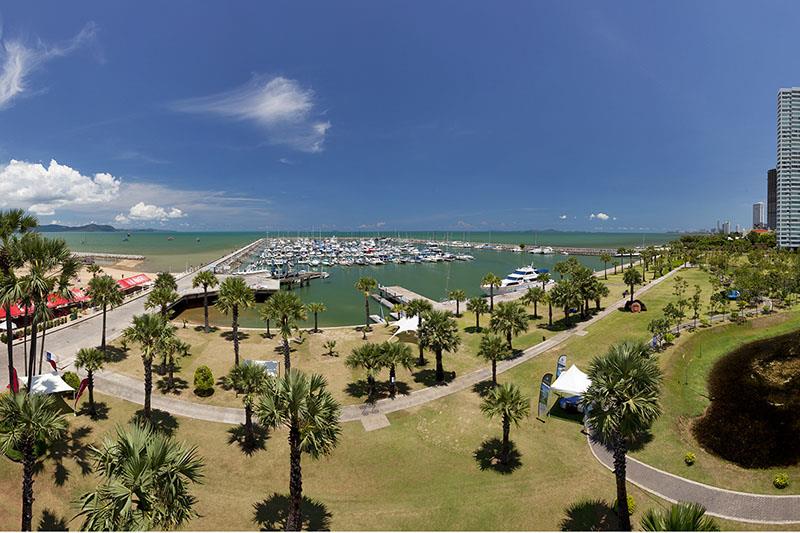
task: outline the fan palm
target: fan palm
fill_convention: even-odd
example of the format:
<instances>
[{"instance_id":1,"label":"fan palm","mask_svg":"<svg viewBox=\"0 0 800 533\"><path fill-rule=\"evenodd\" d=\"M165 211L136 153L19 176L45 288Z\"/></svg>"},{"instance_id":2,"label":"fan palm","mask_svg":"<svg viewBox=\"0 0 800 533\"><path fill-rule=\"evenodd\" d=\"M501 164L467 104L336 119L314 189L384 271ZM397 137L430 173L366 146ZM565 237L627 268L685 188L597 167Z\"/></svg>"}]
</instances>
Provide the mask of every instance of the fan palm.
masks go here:
<instances>
[{"instance_id":1,"label":"fan palm","mask_svg":"<svg viewBox=\"0 0 800 533\"><path fill-rule=\"evenodd\" d=\"M458 331L458 327L456 322L449 311L445 311L434 310L427 313L425 320L419 330L419 337L420 345L431 350L435 353L436 361L436 379L439 383L444 381L444 372L442 360L443 352L456 352L460 346L461 340Z\"/></svg>"},{"instance_id":2,"label":"fan palm","mask_svg":"<svg viewBox=\"0 0 800 533\"><path fill-rule=\"evenodd\" d=\"M198 454L196 447L177 442L168 436L155 430L148 423L140 426L118 427L115 438L107 437L99 447L91 449L95 461L94 470L101 480L100 484L79 498L80 511L77 516L83 517L82 530L99 531L142 530L171 530L179 528L198 515L194 508L197 499L190 493L191 484L202 482L204 461Z\"/></svg>"},{"instance_id":3,"label":"fan palm","mask_svg":"<svg viewBox=\"0 0 800 533\"><path fill-rule=\"evenodd\" d=\"M290 505L285 530L300 530L302 523L301 511L302 491L302 478L301 455L305 452L315 459L330 454L337 445L341 429L339 420L340 407L326 388L326 378L316 374L308 376L293 369L281 379L270 379L267 390L261 397L257 410L258 418L263 426L271 428L286 427L289 433L288 437L290 454Z\"/></svg>"},{"instance_id":4,"label":"fan palm","mask_svg":"<svg viewBox=\"0 0 800 533\"><path fill-rule=\"evenodd\" d=\"M93 348L83 348L78 351L74 364L77 369L86 369L88 382L87 384L89 401L89 410L90 416L94 417L96 413L93 393L94 383L94 372L101 370L106 362L106 357L103 351Z\"/></svg>"},{"instance_id":5,"label":"fan palm","mask_svg":"<svg viewBox=\"0 0 800 533\"><path fill-rule=\"evenodd\" d=\"M481 297L472 297L467 303L467 310L473 312L476 318L476 331L480 331L480 315L489 312L489 306L485 299Z\"/></svg>"},{"instance_id":6,"label":"fan palm","mask_svg":"<svg viewBox=\"0 0 800 533\"><path fill-rule=\"evenodd\" d=\"M145 314L133 316L132 325L126 328L123 335L127 342L133 342L139 344L141 348L141 356L144 369L144 416L149 420L151 413L152 375L152 363L155 355L160 351L164 338L170 335L172 328L161 314Z\"/></svg>"},{"instance_id":7,"label":"fan palm","mask_svg":"<svg viewBox=\"0 0 800 533\"><path fill-rule=\"evenodd\" d=\"M284 371L288 372L291 368L290 350L289 339L294 331L298 330L298 322L306 319L306 310L300 299L296 294L285 291L279 291L270 297L268 303L272 311L272 316L278 321L279 331L282 338L282 344L284 356Z\"/></svg>"},{"instance_id":8,"label":"fan palm","mask_svg":"<svg viewBox=\"0 0 800 533\"><path fill-rule=\"evenodd\" d=\"M145 302L145 309L151 309L158 308L161 315L166 318L168 307L174 303L179 297L178 293L170 287L165 285L154 285Z\"/></svg>"},{"instance_id":9,"label":"fan palm","mask_svg":"<svg viewBox=\"0 0 800 533\"><path fill-rule=\"evenodd\" d=\"M41 394L28 394L22 395L2 394L0 398L0 451L5 454L15 449L21 453L23 466L22 493L22 506L21 531L32 531L32 511L34 499L33 487L36 464L36 446L38 442L46 442L60 438L67 430L67 423L55 404L52 396Z\"/></svg>"},{"instance_id":10,"label":"fan palm","mask_svg":"<svg viewBox=\"0 0 800 533\"><path fill-rule=\"evenodd\" d=\"M496 370L496 365L498 360L503 360L509 358L510 352L506 343L500 336L489 333L482 335L479 346L478 355L488 362L491 362L492 372L492 380L493 384L497 385Z\"/></svg>"},{"instance_id":11,"label":"fan palm","mask_svg":"<svg viewBox=\"0 0 800 533\"><path fill-rule=\"evenodd\" d=\"M176 278L171 273L167 272L159 272L154 283L154 288L166 287L173 291L177 291L178 287Z\"/></svg>"},{"instance_id":12,"label":"fan palm","mask_svg":"<svg viewBox=\"0 0 800 533\"><path fill-rule=\"evenodd\" d=\"M460 316L460 302L466 300L466 293L462 290L451 290L448 294L448 298L456 302L456 316Z\"/></svg>"},{"instance_id":13,"label":"fan palm","mask_svg":"<svg viewBox=\"0 0 800 533\"><path fill-rule=\"evenodd\" d=\"M523 306L519 302L513 301L508 302L500 302L490 320L490 326L493 331L504 334L506 338L508 349L513 351L512 342L512 337L527 330L528 328L528 316Z\"/></svg>"},{"instance_id":14,"label":"fan palm","mask_svg":"<svg viewBox=\"0 0 800 533\"><path fill-rule=\"evenodd\" d=\"M88 295L91 299L92 305L102 307L101 349L105 354L106 348L106 333L107 311L109 306L114 307L119 305L124 301L124 296L117 283L110 275L95 276L89 281L88 288Z\"/></svg>"},{"instance_id":15,"label":"fan palm","mask_svg":"<svg viewBox=\"0 0 800 533\"><path fill-rule=\"evenodd\" d=\"M501 417L503 434L500 460L502 464L508 464L510 448L510 428L512 424L518 428L522 421L530 415L530 399L522 394L519 388L514 383L504 383L492 389L481 404L480 410L491 419Z\"/></svg>"},{"instance_id":16,"label":"fan palm","mask_svg":"<svg viewBox=\"0 0 800 533\"><path fill-rule=\"evenodd\" d=\"M534 309L534 318L538 318L538 304L543 300L546 293L545 290L538 287L530 287L526 292L522 299L527 305L533 305Z\"/></svg>"},{"instance_id":17,"label":"fan palm","mask_svg":"<svg viewBox=\"0 0 800 533\"><path fill-rule=\"evenodd\" d=\"M99 273L103 272L103 270L100 266L95 263L91 263L86 267L88 272L92 274L92 279L94 279Z\"/></svg>"},{"instance_id":18,"label":"fan palm","mask_svg":"<svg viewBox=\"0 0 800 533\"><path fill-rule=\"evenodd\" d=\"M365 301L365 323L363 331L363 339L366 339L366 335L367 331L370 331L369 320L369 297L371 292L377 288L377 282L374 278L366 277L361 277L355 284L355 288L364 295Z\"/></svg>"},{"instance_id":19,"label":"fan palm","mask_svg":"<svg viewBox=\"0 0 800 533\"><path fill-rule=\"evenodd\" d=\"M564 312L565 321L569 322L570 310L576 308L582 304L580 294L574 283L571 280L565 279L558 282L550 291L549 296L552 303L562 308Z\"/></svg>"},{"instance_id":20,"label":"fan palm","mask_svg":"<svg viewBox=\"0 0 800 533\"><path fill-rule=\"evenodd\" d=\"M362 369L366 372L367 380L367 395L370 400L374 399L375 387L375 375L384 367L384 362L381 345L369 342L354 348L345 360L345 364L348 368L355 369Z\"/></svg>"},{"instance_id":21,"label":"fan palm","mask_svg":"<svg viewBox=\"0 0 800 533\"><path fill-rule=\"evenodd\" d=\"M223 384L228 388L235 390L237 395L242 395L242 400L245 410L245 428L248 439L252 440L254 437L254 429L252 419L253 410L257 397L266 391L268 383L269 375L263 366L256 364L243 364L232 368L227 376L223 377Z\"/></svg>"},{"instance_id":22,"label":"fan palm","mask_svg":"<svg viewBox=\"0 0 800 533\"><path fill-rule=\"evenodd\" d=\"M264 303L259 310L259 318L265 322L266 328L266 338L272 338L271 330L270 327L271 321L275 318L274 313L272 306L272 298L268 298Z\"/></svg>"},{"instance_id":23,"label":"fan palm","mask_svg":"<svg viewBox=\"0 0 800 533\"><path fill-rule=\"evenodd\" d=\"M380 345L381 357L384 366L389 368L389 387L390 397L394 398L396 394L396 370L398 366L407 370L411 370L414 360L410 346L399 341L395 342L386 341Z\"/></svg>"},{"instance_id":24,"label":"fan palm","mask_svg":"<svg viewBox=\"0 0 800 533\"><path fill-rule=\"evenodd\" d=\"M254 294L243 278L237 276L233 276L225 279L220 285L218 299L216 305L223 313L232 315L232 332L235 361L235 366L239 366L239 336L238 332L239 324L239 314L240 310L248 308L255 304Z\"/></svg>"},{"instance_id":25,"label":"fan palm","mask_svg":"<svg viewBox=\"0 0 800 533\"><path fill-rule=\"evenodd\" d=\"M316 333L319 331L318 326L318 314L326 311L327 309L324 303L314 302L307 305L308 312L312 313L314 317L314 332Z\"/></svg>"},{"instance_id":26,"label":"fan palm","mask_svg":"<svg viewBox=\"0 0 800 533\"><path fill-rule=\"evenodd\" d=\"M604 279L608 280L607 273L607 266L613 259L612 255L608 252L604 252L600 254L600 259L603 263L604 265Z\"/></svg>"},{"instance_id":27,"label":"fan palm","mask_svg":"<svg viewBox=\"0 0 800 533\"><path fill-rule=\"evenodd\" d=\"M614 472L616 476L618 515L622 529L631 530L626 487L626 457L628 442L648 429L661 412L658 400L662 374L656 361L649 357L649 347L643 342L623 342L612 346L605 354L594 358L590 365L588 373L591 384L583 398L584 405L590 406L587 417L588 424L595 436L612 450L614 461ZM639 272L632 268L626 272Z\"/></svg>"},{"instance_id":28,"label":"fan palm","mask_svg":"<svg viewBox=\"0 0 800 533\"><path fill-rule=\"evenodd\" d=\"M541 282L542 286L542 289L545 290L546 288L547 283L551 280L551 277L549 273L545 272L540 274L539 274L536 279L537 281Z\"/></svg>"},{"instance_id":29,"label":"fan palm","mask_svg":"<svg viewBox=\"0 0 800 533\"><path fill-rule=\"evenodd\" d=\"M631 269L626 270L623 279L624 283L630 287L630 301L633 302L634 296L635 286L642 283L642 277L641 272L635 269L629 268Z\"/></svg>"},{"instance_id":30,"label":"fan palm","mask_svg":"<svg viewBox=\"0 0 800 533\"><path fill-rule=\"evenodd\" d=\"M550 293L545 292L543 299L543 303L548 303L548 324L551 328L553 324L553 306L552 308L553 301Z\"/></svg>"},{"instance_id":31,"label":"fan palm","mask_svg":"<svg viewBox=\"0 0 800 533\"><path fill-rule=\"evenodd\" d=\"M641 519L641 528L645 531L720 531L719 525L714 518L705 515L706 510L702 505L692 502L680 502L672 505L667 509L661 510L649 509Z\"/></svg>"},{"instance_id":32,"label":"fan palm","mask_svg":"<svg viewBox=\"0 0 800 533\"><path fill-rule=\"evenodd\" d=\"M481 284L489 287L490 295L490 301L489 312L492 313L494 309L494 289L500 286L502 281L498 276L491 272L489 272L482 278Z\"/></svg>"},{"instance_id":33,"label":"fan palm","mask_svg":"<svg viewBox=\"0 0 800 533\"><path fill-rule=\"evenodd\" d=\"M406 314L410 317L418 317L417 332L417 336L419 340L419 332L423 324L423 320L426 313L432 311L433 307L432 303L428 300L418 298L412 300L406 304ZM424 358L424 346L418 341L419 352L418 363L419 366L423 366L427 363Z\"/></svg>"},{"instance_id":34,"label":"fan palm","mask_svg":"<svg viewBox=\"0 0 800 533\"><path fill-rule=\"evenodd\" d=\"M204 322L204 329L205 333L210 333L209 322L208 290L208 289L216 287L219 282L217 278L211 270L202 270L195 275L192 281L192 287L195 288L202 286L203 290Z\"/></svg>"},{"instance_id":35,"label":"fan palm","mask_svg":"<svg viewBox=\"0 0 800 533\"><path fill-rule=\"evenodd\" d=\"M162 355L166 368L167 376L166 391L172 391L175 385L174 380L174 375L177 359L188 356L191 349L191 345L179 339L174 333L174 329L170 327L171 334L167 334L162 340Z\"/></svg>"}]
</instances>

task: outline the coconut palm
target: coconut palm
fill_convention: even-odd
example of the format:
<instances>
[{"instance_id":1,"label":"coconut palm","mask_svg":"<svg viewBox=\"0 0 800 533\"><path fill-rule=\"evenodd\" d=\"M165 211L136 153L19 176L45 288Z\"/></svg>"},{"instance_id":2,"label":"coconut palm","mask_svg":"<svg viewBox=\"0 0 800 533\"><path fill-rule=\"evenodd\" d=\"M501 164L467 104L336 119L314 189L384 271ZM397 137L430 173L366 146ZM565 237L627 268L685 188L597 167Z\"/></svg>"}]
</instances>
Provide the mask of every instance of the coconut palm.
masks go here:
<instances>
[{"instance_id":1,"label":"coconut palm","mask_svg":"<svg viewBox=\"0 0 800 533\"><path fill-rule=\"evenodd\" d=\"M318 314L326 311L327 309L324 303L314 302L307 305L308 312L312 313L314 317L314 327L313 331L316 333L319 331L318 326Z\"/></svg>"},{"instance_id":2,"label":"coconut palm","mask_svg":"<svg viewBox=\"0 0 800 533\"><path fill-rule=\"evenodd\" d=\"M500 460L502 464L508 464L510 448L510 430L511 424L518 428L522 421L530 415L530 399L524 395L514 383L505 383L491 389L481 404L480 410L491 419L498 417L502 419L502 428L503 434Z\"/></svg>"},{"instance_id":3,"label":"coconut palm","mask_svg":"<svg viewBox=\"0 0 800 533\"><path fill-rule=\"evenodd\" d=\"M460 316L460 302L466 300L466 293L462 290L451 290L448 294L448 298L456 302L456 316Z\"/></svg>"},{"instance_id":4,"label":"coconut palm","mask_svg":"<svg viewBox=\"0 0 800 533\"><path fill-rule=\"evenodd\" d=\"M490 295L490 301L489 312L492 313L494 309L494 289L500 286L502 281L498 276L491 272L489 272L482 278L481 284L489 287Z\"/></svg>"},{"instance_id":5,"label":"coconut palm","mask_svg":"<svg viewBox=\"0 0 800 533\"><path fill-rule=\"evenodd\" d=\"M381 345L374 343L366 343L354 348L345 360L345 364L348 368L355 369L362 369L366 372L367 380L367 396L371 401L374 397L375 389L375 376L384 366L384 362Z\"/></svg>"},{"instance_id":6,"label":"coconut palm","mask_svg":"<svg viewBox=\"0 0 800 533\"><path fill-rule=\"evenodd\" d=\"M634 296L635 286L642 283L642 276L640 271L631 268L625 271L623 278L624 283L630 287L630 302L634 302Z\"/></svg>"},{"instance_id":7,"label":"coconut palm","mask_svg":"<svg viewBox=\"0 0 800 533\"><path fill-rule=\"evenodd\" d=\"M179 297L178 293L173 289L165 284L160 285L154 285L145 302L145 309L153 309L158 308L161 315L166 318L168 307L174 303Z\"/></svg>"},{"instance_id":8,"label":"coconut palm","mask_svg":"<svg viewBox=\"0 0 800 533\"><path fill-rule=\"evenodd\" d=\"M522 301L527 305L533 305L534 309L534 318L538 318L538 303L542 301L546 293L544 289L537 287L529 287L522 299Z\"/></svg>"},{"instance_id":9,"label":"coconut palm","mask_svg":"<svg viewBox=\"0 0 800 533\"><path fill-rule=\"evenodd\" d=\"M235 366L239 366L239 344L238 323L240 310L252 307L255 303L253 290L250 288L242 277L233 276L225 279L220 285L218 299L216 305L226 315L230 313L232 317L232 332L235 361Z\"/></svg>"},{"instance_id":10,"label":"coconut palm","mask_svg":"<svg viewBox=\"0 0 800 533\"><path fill-rule=\"evenodd\" d=\"M523 306L518 301L512 301L508 302L500 302L490 320L490 328L495 332L504 334L506 338L508 349L513 351L512 342L512 337L527 330L528 328L528 315Z\"/></svg>"},{"instance_id":11,"label":"coconut palm","mask_svg":"<svg viewBox=\"0 0 800 533\"><path fill-rule=\"evenodd\" d=\"M612 263L613 258L611 254L607 252L604 252L600 254L600 260L603 262L604 266L604 279L608 280L607 273L607 266L611 261Z\"/></svg>"},{"instance_id":12,"label":"coconut palm","mask_svg":"<svg viewBox=\"0 0 800 533\"><path fill-rule=\"evenodd\" d=\"M152 363L154 358L160 351L163 339L173 331L171 325L159 314L144 313L133 317L132 325L126 328L123 335L127 342L139 343L141 350L141 356L144 369L144 415L146 419L150 419L151 413L152 373Z\"/></svg>"},{"instance_id":13,"label":"coconut palm","mask_svg":"<svg viewBox=\"0 0 800 533\"><path fill-rule=\"evenodd\" d=\"M89 281L88 288L88 295L91 299L93 306L97 306L102 308L102 318L101 341L100 348L105 354L106 350L106 333L107 311L109 306L112 308L121 304L124 300L124 296L117 283L110 275L102 275L93 278Z\"/></svg>"},{"instance_id":14,"label":"coconut palm","mask_svg":"<svg viewBox=\"0 0 800 533\"><path fill-rule=\"evenodd\" d=\"M406 304L406 315L410 317L418 316L417 335L419 341L419 333L424 321L425 314L433 310L433 304L428 300L418 298L412 300ZM424 366L426 362L424 358L424 348L421 342L418 342L419 351L418 364L420 366Z\"/></svg>"},{"instance_id":15,"label":"coconut palm","mask_svg":"<svg viewBox=\"0 0 800 533\"><path fill-rule=\"evenodd\" d=\"M583 398L584 404L591 407L586 418L594 436L612 449L617 490L618 516L622 530L631 530L626 487L626 455L629 442L647 430L660 414L659 397L662 374L657 362L649 357L649 347L643 342L622 342L614 345L603 355L594 358L590 364L588 374L591 384ZM639 272L633 268L626 272Z\"/></svg>"},{"instance_id":16,"label":"coconut palm","mask_svg":"<svg viewBox=\"0 0 800 533\"><path fill-rule=\"evenodd\" d=\"M272 311L272 316L278 321L279 331L282 338L282 343L284 358L284 371L288 372L291 368L290 350L289 339L292 336L293 332L298 330L298 322L306 320L306 311L300 299L296 294L285 291L279 291L270 297L268 302Z\"/></svg>"},{"instance_id":17,"label":"coconut palm","mask_svg":"<svg viewBox=\"0 0 800 533\"><path fill-rule=\"evenodd\" d=\"M395 342L386 341L380 345L381 358L384 366L389 368L389 385L390 397L394 398L396 394L396 368L400 367L410 371L414 363L414 358L410 346L399 341Z\"/></svg>"},{"instance_id":18,"label":"coconut palm","mask_svg":"<svg viewBox=\"0 0 800 533\"><path fill-rule=\"evenodd\" d=\"M93 348L83 348L78 351L74 364L76 368L86 370L88 382L87 384L89 403L89 412L91 417L95 416L96 412L93 393L94 385L94 372L101 370L106 362L106 357L103 351Z\"/></svg>"},{"instance_id":19,"label":"coconut palm","mask_svg":"<svg viewBox=\"0 0 800 533\"><path fill-rule=\"evenodd\" d=\"M480 297L473 297L468 300L467 305L467 310L473 312L476 318L476 331L480 331L480 315L484 314L489 312L489 306L484 298Z\"/></svg>"},{"instance_id":20,"label":"coconut palm","mask_svg":"<svg viewBox=\"0 0 800 533\"><path fill-rule=\"evenodd\" d=\"M223 385L230 389L234 389L237 395L242 395L242 400L245 411L245 428L247 437L251 442L254 438L254 429L252 419L253 410L258 396L262 394L267 390L269 375L265 368L261 365L257 364L242 364L244 365L235 366L229 371L228 375L223 377Z\"/></svg>"},{"instance_id":21,"label":"coconut palm","mask_svg":"<svg viewBox=\"0 0 800 533\"><path fill-rule=\"evenodd\" d=\"M288 433L290 464L290 507L288 511L286 531L300 530L302 525L301 509L302 493L302 478L301 457L303 452L315 459L330 454L336 446L341 429L339 420L340 407L326 388L326 379L316 373L308 376L294 369L279 379L271 379L267 390L261 397L257 410L257 415L262 425L269 428L287 427Z\"/></svg>"},{"instance_id":22,"label":"coconut palm","mask_svg":"<svg viewBox=\"0 0 800 533\"><path fill-rule=\"evenodd\" d=\"M363 339L366 340L366 334L370 329L369 320L370 322L369 313L369 301L370 293L377 288L377 282L374 278L368 277L361 277L355 284L355 288L364 295L365 311L365 322L363 332Z\"/></svg>"},{"instance_id":23,"label":"coconut palm","mask_svg":"<svg viewBox=\"0 0 800 533\"><path fill-rule=\"evenodd\" d=\"M185 525L190 520L198 515L194 508L197 501L190 491L192 484L202 482L204 461L197 453L197 448L174 440L166 434L156 431L148 423L140 426L117 427L115 438L106 437L100 446L92 450L95 462L94 471L101 481L94 489L81 495L77 503L80 507L79 517L84 518L80 530L97 531L146 530L173 530Z\"/></svg>"},{"instance_id":24,"label":"coconut palm","mask_svg":"<svg viewBox=\"0 0 800 533\"><path fill-rule=\"evenodd\" d=\"M95 263L90 263L86 268L88 272L92 274L92 279L93 279L99 274L104 271L103 270L100 266Z\"/></svg>"},{"instance_id":25,"label":"coconut palm","mask_svg":"<svg viewBox=\"0 0 800 533\"><path fill-rule=\"evenodd\" d=\"M34 498L34 475L36 468L36 451L37 443L53 441L63 436L67 428L67 423L55 404L52 396L41 394L28 394L24 395L2 394L0 398L0 452L6 454L15 450L21 454L23 467L22 486L22 504L21 531L32 531L32 513Z\"/></svg>"},{"instance_id":26,"label":"coconut palm","mask_svg":"<svg viewBox=\"0 0 800 533\"><path fill-rule=\"evenodd\" d=\"M450 312L446 311L433 310L426 313L425 320L418 332L420 345L431 350L435 353L436 363L436 379L439 383L444 381L444 372L442 359L444 351L451 352L457 351L460 346L461 340L458 331L457 323Z\"/></svg>"},{"instance_id":27,"label":"coconut palm","mask_svg":"<svg viewBox=\"0 0 800 533\"><path fill-rule=\"evenodd\" d=\"M497 361L507 359L511 353L505 341L499 336L488 332L481 337L478 353L484 360L491 362L492 372L492 380L493 384L497 385L496 368Z\"/></svg>"},{"instance_id":28,"label":"coconut palm","mask_svg":"<svg viewBox=\"0 0 800 533\"><path fill-rule=\"evenodd\" d=\"M202 286L203 290L204 322L204 329L205 333L210 333L209 322L208 290L208 289L216 287L220 281L211 270L202 270L195 275L192 281L192 287L195 288Z\"/></svg>"},{"instance_id":29,"label":"coconut palm","mask_svg":"<svg viewBox=\"0 0 800 533\"><path fill-rule=\"evenodd\" d=\"M706 510L702 505L692 502L680 502L672 505L667 509L649 509L641 519L641 527L643 531L720 531L720 527L714 518L705 515Z\"/></svg>"}]
</instances>

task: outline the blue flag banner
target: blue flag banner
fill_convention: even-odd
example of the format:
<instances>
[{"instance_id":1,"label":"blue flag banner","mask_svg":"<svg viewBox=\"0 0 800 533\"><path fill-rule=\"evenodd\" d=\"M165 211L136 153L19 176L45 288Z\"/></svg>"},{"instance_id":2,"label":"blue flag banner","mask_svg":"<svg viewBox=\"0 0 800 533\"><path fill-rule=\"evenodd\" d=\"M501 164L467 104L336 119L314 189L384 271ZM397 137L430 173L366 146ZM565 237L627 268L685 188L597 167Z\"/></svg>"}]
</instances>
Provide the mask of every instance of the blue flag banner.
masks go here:
<instances>
[{"instance_id":1,"label":"blue flag banner","mask_svg":"<svg viewBox=\"0 0 800 533\"><path fill-rule=\"evenodd\" d=\"M566 369L567 356L566 355L562 355L558 358L555 377L558 378L562 372Z\"/></svg>"},{"instance_id":2,"label":"blue flag banner","mask_svg":"<svg viewBox=\"0 0 800 533\"><path fill-rule=\"evenodd\" d=\"M547 413L549 396L553 375L552 373L548 373L543 376L540 386L538 410L538 417L541 418Z\"/></svg>"}]
</instances>

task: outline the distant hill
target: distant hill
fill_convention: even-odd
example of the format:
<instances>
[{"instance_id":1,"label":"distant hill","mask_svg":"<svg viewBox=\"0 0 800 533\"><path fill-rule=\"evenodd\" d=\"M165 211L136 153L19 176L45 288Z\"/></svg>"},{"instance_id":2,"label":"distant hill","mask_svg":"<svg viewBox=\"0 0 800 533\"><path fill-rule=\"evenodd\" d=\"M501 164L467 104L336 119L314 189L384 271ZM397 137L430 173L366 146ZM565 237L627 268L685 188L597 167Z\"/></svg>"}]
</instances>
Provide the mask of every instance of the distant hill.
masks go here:
<instances>
[{"instance_id":1,"label":"distant hill","mask_svg":"<svg viewBox=\"0 0 800 533\"><path fill-rule=\"evenodd\" d=\"M68 226L57 224L50 224L40 225L36 227L36 231L43 232L111 232L122 231L124 230L119 230L110 225L104 225L92 223L80 226Z\"/></svg>"}]
</instances>

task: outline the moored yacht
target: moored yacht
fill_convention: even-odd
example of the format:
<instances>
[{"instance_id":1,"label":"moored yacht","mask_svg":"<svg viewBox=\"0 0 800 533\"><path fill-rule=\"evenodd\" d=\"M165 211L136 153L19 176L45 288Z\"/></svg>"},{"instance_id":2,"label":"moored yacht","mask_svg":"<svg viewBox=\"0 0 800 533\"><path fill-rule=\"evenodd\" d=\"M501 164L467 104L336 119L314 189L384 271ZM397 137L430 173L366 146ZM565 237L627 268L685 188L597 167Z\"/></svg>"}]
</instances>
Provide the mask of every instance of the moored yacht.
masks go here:
<instances>
[{"instance_id":1,"label":"moored yacht","mask_svg":"<svg viewBox=\"0 0 800 533\"><path fill-rule=\"evenodd\" d=\"M537 277L541 274L548 271L544 269L536 269L531 265L518 268L501 280L500 287L494 287L493 294L495 295L504 294L520 290L525 290L538 284ZM492 292L489 285L481 285L481 289L488 295Z\"/></svg>"}]
</instances>

